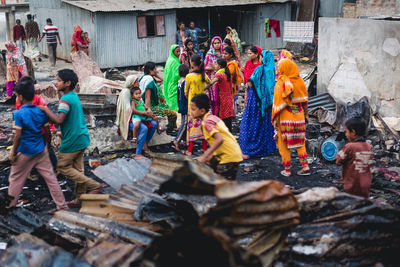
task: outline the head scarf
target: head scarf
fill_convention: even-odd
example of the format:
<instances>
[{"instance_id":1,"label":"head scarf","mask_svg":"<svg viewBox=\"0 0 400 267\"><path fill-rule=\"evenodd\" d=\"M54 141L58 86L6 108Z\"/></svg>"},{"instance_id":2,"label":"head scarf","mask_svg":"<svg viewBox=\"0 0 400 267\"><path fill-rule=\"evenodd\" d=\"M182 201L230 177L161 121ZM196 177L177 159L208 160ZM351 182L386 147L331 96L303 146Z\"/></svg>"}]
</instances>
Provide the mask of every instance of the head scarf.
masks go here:
<instances>
[{"instance_id":1,"label":"head scarf","mask_svg":"<svg viewBox=\"0 0 400 267\"><path fill-rule=\"evenodd\" d=\"M79 25L75 25L74 29L74 33L72 34L71 45L75 46L77 42L79 42L83 44L86 44L86 41L81 37L82 31L81 27Z\"/></svg>"},{"instance_id":2,"label":"head scarf","mask_svg":"<svg viewBox=\"0 0 400 267\"><path fill-rule=\"evenodd\" d=\"M250 60L247 61L244 68L244 77L245 83L246 85L248 81L251 76L256 68L262 63L260 63L260 59L262 51L262 50L260 47L256 46L258 54L258 60L256 64L255 64Z\"/></svg>"},{"instance_id":3,"label":"head scarf","mask_svg":"<svg viewBox=\"0 0 400 267\"><path fill-rule=\"evenodd\" d=\"M118 96L117 106L117 110L116 115L117 115L115 124L118 126L122 137L125 140L127 140L129 131L129 124L131 117L132 113L131 102L131 93L129 89L137 80L139 78L135 75L131 75L127 77L125 82L124 87Z\"/></svg>"},{"instance_id":4,"label":"head scarf","mask_svg":"<svg viewBox=\"0 0 400 267\"><path fill-rule=\"evenodd\" d=\"M21 50L11 41L10 40L5 43L5 46L8 48L12 48L12 51L8 51L8 49L7 49L6 56L7 64L16 63L18 66L18 70L21 75L21 77L27 76L28 74L27 68L25 63L25 59L23 54Z\"/></svg>"},{"instance_id":5,"label":"head scarf","mask_svg":"<svg viewBox=\"0 0 400 267\"><path fill-rule=\"evenodd\" d=\"M253 83L255 91L257 95L258 99L258 106L260 107L262 116L264 117L267 109L272 105L273 101L275 81L275 68L274 57L271 51L266 50L261 53L263 57L262 64L256 68L249 80Z\"/></svg>"},{"instance_id":6,"label":"head scarf","mask_svg":"<svg viewBox=\"0 0 400 267\"><path fill-rule=\"evenodd\" d=\"M168 105L171 110L178 111L177 94L177 83L180 78L179 73L180 59L174 54L174 50L180 46L175 44L170 47L169 57L166 63L164 71L164 85L163 87L165 99Z\"/></svg>"},{"instance_id":7,"label":"head scarf","mask_svg":"<svg viewBox=\"0 0 400 267\"><path fill-rule=\"evenodd\" d=\"M292 106L297 103L302 103L308 101L308 95L306 87L303 80L299 74L299 70L295 62L294 62L288 58L281 60L278 65L279 71L279 75L276 86L275 91L273 109L273 114L272 118L286 107L288 106Z\"/></svg>"},{"instance_id":8,"label":"head scarf","mask_svg":"<svg viewBox=\"0 0 400 267\"><path fill-rule=\"evenodd\" d=\"M126 79L126 80L124 84L124 88L128 88L129 89L138 79L139 78L135 75L129 75Z\"/></svg>"},{"instance_id":9,"label":"head scarf","mask_svg":"<svg viewBox=\"0 0 400 267\"><path fill-rule=\"evenodd\" d=\"M214 36L211 41L211 45L209 50L207 53L205 60L205 66L206 68L208 64L212 63L212 64L216 63L217 57L216 50L215 52L214 45L214 41L218 39L221 43L220 56L222 56L223 52L222 38L218 36Z\"/></svg>"},{"instance_id":10,"label":"head scarf","mask_svg":"<svg viewBox=\"0 0 400 267\"><path fill-rule=\"evenodd\" d=\"M281 52L279 54L278 60L276 66L276 78L278 78L279 74L278 70L279 62L284 59L289 58L287 59L293 60L293 56L289 51L285 50L281 50Z\"/></svg>"},{"instance_id":11,"label":"head scarf","mask_svg":"<svg viewBox=\"0 0 400 267\"><path fill-rule=\"evenodd\" d=\"M236 30L229 26L225 28L230 30L232 34L232 38L234 42L235 43L238 50L240 51L241 49L241 41L238 34ZM228 38L229 35L227 34L226 38Z\"/></svg>"}]
</instances>

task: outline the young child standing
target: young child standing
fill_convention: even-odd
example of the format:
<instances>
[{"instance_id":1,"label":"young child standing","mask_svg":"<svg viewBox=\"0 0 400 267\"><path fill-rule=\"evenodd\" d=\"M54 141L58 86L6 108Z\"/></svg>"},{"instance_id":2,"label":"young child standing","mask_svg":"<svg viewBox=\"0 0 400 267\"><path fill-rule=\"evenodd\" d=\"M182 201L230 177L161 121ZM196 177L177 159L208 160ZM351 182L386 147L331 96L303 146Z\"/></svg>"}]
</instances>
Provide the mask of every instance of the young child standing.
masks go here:
<instances>
[{"instance_id":1,"label":"young child standing","mask_svg":"<svg viewBox=\"0 0 400 267\"><path fill-rule=\"evenodd\" d=\"M13 126L15 131L11 153L9 157L11 164L11 170L9 178L9 183L8 194L12 199L9 207L15 206L17 202L27 177L34 167L39 172L46 182L52 197L58 210L68 209L65 199L53 170L48 151L51 141L51 135L47 116L34 105L32 103L34 96L34 83L30 80L24 80L19 82L16 87L16 92L18 100L22 103L22 107L13 113ZM41 129L44 128L44 137Z\"/></svg>"},{"instance_id":2,"label":"young child standing","mask_svg":"<svg viewBox=\"0 0 400 267\"><path fill-rule=\"evenodd\" d=\"M178 130L177 136L173 143L173 148L178 151L180 151L179 147L179 143L182 139L185 132L186 133L187 124L188 104L188 100L186 96L185 95L185 83L186 85L185 79L186 77L189 73L189 68L186 64L182 64L181 66L180 64L178 71L179 71L180 79L178 82L178 95L177 93L178 99L178 113L180 113L182 117L181 124Z\"/></svg>"},{"instance_id":3,"label":"young child standing","mask_svg":"<svg viewBox=\"0 0 400 267\"><path fill-rule=\"evenodd\" d=\"M192 98L197 95L205 92L206 84L210 84L210 80L205 73L204 66L200 56L196 54L191 57L191 63L192 72L186 76L185 89L185 95L188 99L189 104ZM191 114L191 110L189 106L188 111L187 137L187 141L189 144L186 154L188 155L192 155L194 145L194 141L198 140L202 140L202 147L205 152L207 149L207 143L203 135L201 128L201 118L194 118Z\"/></svg>"},{"instance_id":4,"label":"young child standing","mask_svg":"<svg viewBox=\"0 0 400 267\"><path fill-rule=\"evenodd\" d=\"M67 69L58 71L56 84L56 88L64 93L60 100L58 114L54 114L48 107L38 106L42 111L46 113L50 120L60 125L62 136L62 141L59 150L57 171L71 179L76 183L75 192L76 199L68 203L68 206L79 207L79 198L81 194L85 194L88 190L91 194L99 193L102 189L104 185L99 183L84 175L84 152L90 143L90 138L81 104L78 95L73 91L78 81L77 75L71 70Z\"/></svg>"},{"instance_id":5,"label":"young child standing","mask_svg":"<svg viewBox=\"0 0 400 267\"><path fill-rule=\"evenodd\" d=\"M132 115L132 119L133 129L132 131L133 135L132 142L135 143L137 142L138 133L140 125L142 121L151 121L151 118L148 116L152 116L152 112L149 108L145 108L144 103L142 99L141 90L139 87L134 87L131 91L132 97L131 101Z\"/></svg>"},{"instance_id":6,"label":"young child standing","mask_svg":"<svg viewBox=\"0 0 400 267\"><path fill-rule=\"evenodd\" d=\"M346 121L345 126L345 133L348 140L349 141L337 155L336 164L343 165L342 170L342 181L344 184L344 189L347 193L363 197L368 197L370 192L370 188L372 180L372 175L370 170L373 158L373 154L371 146L367 143L366 143L364 138L366 130L366 123L362 117L355 117Z\"/></svg>"},{"instance_id":7,"label":"young child standing","mask_svg":"<svg viewBox=\"0 0 400 267\"><path fill-rule=\"evenodd\" d=\"M217 73L216 73L215 77L207 87L208 88L216 83L218 84L218 103L215 114L221 119L223 120L225 124L228 128L231 133L232 131L232 120L234 116L234 102L232 92L232 88L231 75L229 70L227 67L227 61L223 58L219 58L216 65L217 69Z\"/></svg>"},{"instance_id":8,"label":"young child standing","mask_svg":"<svg viewBox=\"0 0 400 267\"><path fill-rule=\"evenodd\" d=\"M209 97L205 94L199 94L192 98L190 104L192 117L202 120L202 130L207 141L210 145L210 148L202 155L197 160L204 163L209 163L214 168L215 172L223 176L228 179L235 179L239 167L239 163L243 161L242 153L238 143L232 134L231 134L222 120L216 116L209 113L210 106Z\"/></svg>"}]
</instances>

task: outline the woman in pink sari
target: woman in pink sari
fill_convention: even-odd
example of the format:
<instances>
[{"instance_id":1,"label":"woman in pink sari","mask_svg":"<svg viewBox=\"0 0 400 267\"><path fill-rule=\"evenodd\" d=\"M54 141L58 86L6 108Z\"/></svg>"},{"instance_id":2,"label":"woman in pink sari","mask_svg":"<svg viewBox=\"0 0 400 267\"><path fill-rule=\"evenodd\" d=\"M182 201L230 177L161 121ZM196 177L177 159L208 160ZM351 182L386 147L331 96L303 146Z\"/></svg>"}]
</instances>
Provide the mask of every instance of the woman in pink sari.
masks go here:
<instances>
[{"instance_id":1,"label":"woman in pink sari","mask_svg":"<svg viewBox=\"0 0 400 267\"><path fill-rule=\"evenodd\" d=\"M15 85L21 78L28 75L28 73L23 53L12 41L7 41L5 45L7 49L6 55L7 65L7 82L6 86L7 96L5 100L11 99Z\"/></svg>"},{"instance_id":2,"label":"woman in pink sari","mask_svg":"<svg viewBox=\"0 0 400 267\"><path fill-rule=\"evenodd\" d=\"M215 36L214 38L213 36L211 43L211 47L210 49L206 55L204 63L206 73L210 79L211 80L213 80L216 72L216 67L217 59L222 58L223 52L222 40L220 36ZM209 89L209 94L211 110L212 114L215 115L218 105L218 86L216 83L214 86Z\"/></svg>"}]
</instances>

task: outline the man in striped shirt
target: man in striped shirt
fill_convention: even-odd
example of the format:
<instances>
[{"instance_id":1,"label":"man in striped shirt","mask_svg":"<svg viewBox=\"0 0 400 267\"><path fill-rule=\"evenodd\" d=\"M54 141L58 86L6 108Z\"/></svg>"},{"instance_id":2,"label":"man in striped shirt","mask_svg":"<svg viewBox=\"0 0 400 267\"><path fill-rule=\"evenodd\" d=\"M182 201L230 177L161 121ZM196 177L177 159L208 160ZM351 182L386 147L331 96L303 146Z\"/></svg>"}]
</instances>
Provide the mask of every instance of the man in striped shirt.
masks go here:
<instances>
[{"instance_id":1,"label":"man in striped shirt","mask_svg":"<svg viewBox=\"0 0 400 267\"><path fill-rule=\"evenodd\" d=\"M48 48L49 60L52 66L54 67L56 63L57 38L58 40L60 45L62 45L57 27L52 24L52 20L49 18L46 20L47 24L44 28L41 36L39 40L39 42L40 42L46 34L46 41Z\"/></svg>"}]
</instances>

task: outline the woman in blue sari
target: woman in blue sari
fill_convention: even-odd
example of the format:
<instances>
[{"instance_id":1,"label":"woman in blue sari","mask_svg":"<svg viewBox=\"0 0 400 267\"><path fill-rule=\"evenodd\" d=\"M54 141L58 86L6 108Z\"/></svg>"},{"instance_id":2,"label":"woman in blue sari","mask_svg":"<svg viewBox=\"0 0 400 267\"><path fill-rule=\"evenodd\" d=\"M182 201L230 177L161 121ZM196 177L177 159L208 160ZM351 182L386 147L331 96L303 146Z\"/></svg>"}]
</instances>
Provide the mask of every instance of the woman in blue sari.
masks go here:
<instances>
[{"instance_id":1,"label":"woman in blue sari","mask_svg":"<svg viewBox=\"0 0 400 267\"><path fill-rule=\"evenodd\" d=\"M247 87L247 100L240 127L239 142L244 158L255 157L261 157L266 156L276 151L276 143L274 137L274 129L271 120L271 110L273 101L275 81L275 68L274 57L271 51L266 50L261 53L262 57L262 65L258 66L250 78Z\"/></svg>"}]
</instances>

